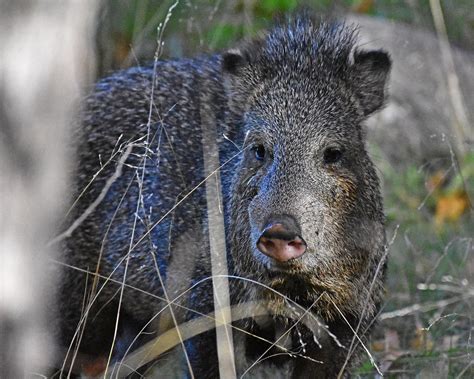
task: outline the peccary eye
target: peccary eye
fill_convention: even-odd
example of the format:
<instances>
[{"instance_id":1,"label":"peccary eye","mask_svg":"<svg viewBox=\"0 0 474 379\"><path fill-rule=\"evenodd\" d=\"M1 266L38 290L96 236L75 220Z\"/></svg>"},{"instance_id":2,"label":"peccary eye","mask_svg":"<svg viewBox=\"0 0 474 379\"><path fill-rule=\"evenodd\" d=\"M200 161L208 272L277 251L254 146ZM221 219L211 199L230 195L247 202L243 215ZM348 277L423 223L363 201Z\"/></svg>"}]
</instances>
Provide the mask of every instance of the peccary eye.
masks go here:
<instances>
[{"instance_id":1,"label":"peccary eye","mask_svg":"<svg viewBox=\"0 0 474 379\"><path fill-rule=\"evenodd\" d=\"M324 163L329 164L335 163L339 161L342 158L343 152L341 149L333 147L329 147L331 148L327 148L324 152Z\"/></svg>"},{"instance_id":2,"label":"peccary eye","mask_svg":"<svg viewBox=\"0 0 474 379\"><path fill-rule=\"evenodd\" d=\"M255 158L260 161L261 161L265 158L266 152L265 147L262 145L258 145L254 147L255 154Z\"/></svg>"}]
</instances>

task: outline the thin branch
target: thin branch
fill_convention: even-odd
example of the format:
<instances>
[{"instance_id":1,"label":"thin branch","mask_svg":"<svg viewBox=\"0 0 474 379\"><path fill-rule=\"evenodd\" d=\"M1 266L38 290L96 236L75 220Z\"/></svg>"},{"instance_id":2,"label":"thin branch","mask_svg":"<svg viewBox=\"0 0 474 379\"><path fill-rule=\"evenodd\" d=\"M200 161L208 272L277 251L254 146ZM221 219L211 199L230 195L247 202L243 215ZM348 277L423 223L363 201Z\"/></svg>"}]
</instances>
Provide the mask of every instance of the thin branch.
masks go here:
<instances>
[{"instance_id":1,"label":"thin branch","mask_svg":"<svg viewBox=\"0 0 474 379\"><path fill-rule=\"evenodd\" d=\"M68 229L51 240L49 241L47 246L53 245L71 236L74 231L91 215L98 205L102 202L113 183L121 176L123 167L126 160L132 151L133 145L130 144L122 155L117 165L116 169L114 173L106 182L99 195L87 208L72 224Z\"/></svg>"}]
</instances>

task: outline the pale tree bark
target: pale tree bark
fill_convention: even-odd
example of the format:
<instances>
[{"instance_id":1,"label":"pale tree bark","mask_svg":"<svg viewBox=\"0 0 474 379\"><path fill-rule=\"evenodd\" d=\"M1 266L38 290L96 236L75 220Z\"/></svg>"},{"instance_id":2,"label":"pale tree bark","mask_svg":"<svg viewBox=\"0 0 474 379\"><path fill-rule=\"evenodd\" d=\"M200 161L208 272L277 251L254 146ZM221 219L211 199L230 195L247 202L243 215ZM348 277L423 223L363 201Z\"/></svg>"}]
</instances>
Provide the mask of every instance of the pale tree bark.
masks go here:
<instances>
[{"instance_id":1,"label":"pale tree bark","mask_svg":"<svg viewBox=\"0 0 474 379\"><path fill-rule=\"evenodd\" d=\"M0 1L0 377L19 378L41 372L49 365L54 354L54 343L49 326L53 317L52 296L56 283L50 259L56 253L46 246L53 233L66 199L68 162L71 158L69 139L72 122L84 84L90 81L93 67L93 25L98 1L88 0L39 1L35 0Z\"/></svg>"}]
</instances>

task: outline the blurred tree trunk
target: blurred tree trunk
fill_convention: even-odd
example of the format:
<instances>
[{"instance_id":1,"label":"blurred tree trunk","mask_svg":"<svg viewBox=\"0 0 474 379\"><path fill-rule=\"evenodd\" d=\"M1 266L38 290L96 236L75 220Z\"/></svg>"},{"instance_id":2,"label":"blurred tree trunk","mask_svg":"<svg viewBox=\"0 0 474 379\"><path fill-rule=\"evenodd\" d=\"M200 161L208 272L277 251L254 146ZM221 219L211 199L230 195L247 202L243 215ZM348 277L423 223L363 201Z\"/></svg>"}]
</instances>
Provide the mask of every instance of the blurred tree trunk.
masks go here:
<instances>
[{"instance_id":1,"label":"blurred tree trunk","mask_svg":"<svg viewBox=\"0 0 474 379\"><path fill-rule=\"evenodd\" d=\"M90 80L93 66L93 28L97 2L86 0L39 1L32 0L0 1L0 215L0 377L19 378L39 372L49 364L54 352L54 344L47 327L53 317L51 305L55 301L51 297L56 284L50 259L55 252L45 246L54 230L66 199L68 162L71 157L69 139L73 115L77 107L81 88Z\"/></svg>"}]
</instances>

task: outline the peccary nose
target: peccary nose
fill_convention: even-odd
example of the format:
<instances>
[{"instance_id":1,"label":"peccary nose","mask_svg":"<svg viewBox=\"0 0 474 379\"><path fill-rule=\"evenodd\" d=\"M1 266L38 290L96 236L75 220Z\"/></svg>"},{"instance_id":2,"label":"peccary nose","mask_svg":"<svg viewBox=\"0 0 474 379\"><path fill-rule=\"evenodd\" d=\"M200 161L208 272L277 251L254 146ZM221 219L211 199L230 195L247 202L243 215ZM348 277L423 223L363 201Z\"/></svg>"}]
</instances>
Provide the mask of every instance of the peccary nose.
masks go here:
<instances>
[{"instance_id":1,"label":"peccary nose","mask_svg":"<svg viewBox=\"0 0 474 379\"><path fill-rule=\"evenodd\" d=\"M285 262L300 257L306 250L306 243L299 235L299 228L295 227L296 223L274 222L267 225L257 242L257 248L264 254L280 262Z\"/></svg>"}]
</instances>

